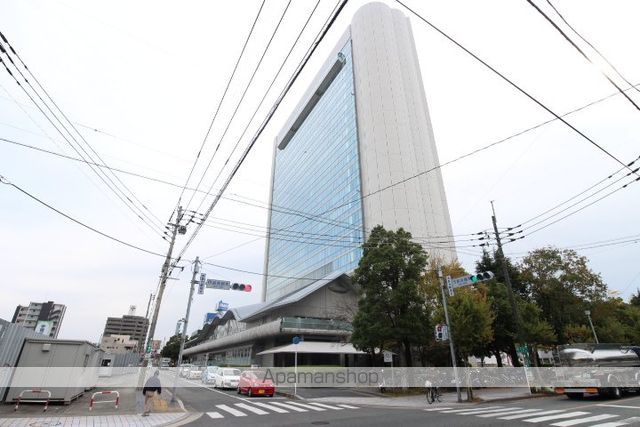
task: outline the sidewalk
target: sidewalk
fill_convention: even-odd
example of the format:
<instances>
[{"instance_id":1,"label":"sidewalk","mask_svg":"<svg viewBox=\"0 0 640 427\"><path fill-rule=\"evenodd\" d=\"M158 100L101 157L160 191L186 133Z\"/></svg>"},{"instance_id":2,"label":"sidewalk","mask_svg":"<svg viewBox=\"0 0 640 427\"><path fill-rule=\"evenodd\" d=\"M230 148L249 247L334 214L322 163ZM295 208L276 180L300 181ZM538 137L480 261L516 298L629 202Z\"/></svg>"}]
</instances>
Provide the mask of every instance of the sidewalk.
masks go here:
<instances>
[{"instance_id":1,"label":"sidewalk","mask_svg":"<svg viewBox=\"0 0 640 427\"><path fill-rule=\"evenodd\" d=\"M550 396L550 394L542 393L530 394L528 388L493 388L489 389L474 389L473 394L475 401L471 402L466 401L466 391L462 389L462 403L457 403L457 396L455 391L444 393L440 405L445 404L449 405L453 404L458 405L472 405L483 402L489 402L524 399L539 397ZM319 402L352 404L357 405L382 406L405 408L424 408L427 404L426 399L424 394L404 396L356 397L337 396L313 398L307 400Z\"/></svg>"}]
</instances>

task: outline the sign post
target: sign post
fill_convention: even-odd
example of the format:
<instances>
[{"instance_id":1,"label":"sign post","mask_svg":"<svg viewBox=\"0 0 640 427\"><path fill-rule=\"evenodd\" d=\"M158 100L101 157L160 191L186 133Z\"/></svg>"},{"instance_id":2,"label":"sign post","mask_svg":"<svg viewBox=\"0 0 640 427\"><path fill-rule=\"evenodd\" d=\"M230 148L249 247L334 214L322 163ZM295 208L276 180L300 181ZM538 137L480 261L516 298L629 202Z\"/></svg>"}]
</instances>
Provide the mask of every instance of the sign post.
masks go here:
<instances>
[{"instance_id":1,"label":"sign post","mask_svg":"<svg viewBox=\"0 0 640 427\"><path fill-rule=\"evenodd\" d=\"M294 396L297 396L297 348L294 354L294 372L295 376L294 389ZM297 346L300 342L301 340L299 336L294 336L292 340L292 343Z\"/></svg>"},{"instance_id":2,"label":"sign post","mask_svg":"<svg viewBox=\"0 0 640 427\"><path fill-rule=\"evenodd\" d=\"M440 283L445 319L446 324L450 333L449 340L450 351L452 360L452 366L454 370L454 373L456 385L457 401L462 402L460 386L460 381L457 368L457 362L452 330L448 312L447 299L445 292L445 287L443 277L442 269L440 267L438 270L438 276ZM448 275L447 278L447 282L449 283L452 281ZM449 287L450 296L453 291L451 287Z\"/></svg>"}]
</instances>

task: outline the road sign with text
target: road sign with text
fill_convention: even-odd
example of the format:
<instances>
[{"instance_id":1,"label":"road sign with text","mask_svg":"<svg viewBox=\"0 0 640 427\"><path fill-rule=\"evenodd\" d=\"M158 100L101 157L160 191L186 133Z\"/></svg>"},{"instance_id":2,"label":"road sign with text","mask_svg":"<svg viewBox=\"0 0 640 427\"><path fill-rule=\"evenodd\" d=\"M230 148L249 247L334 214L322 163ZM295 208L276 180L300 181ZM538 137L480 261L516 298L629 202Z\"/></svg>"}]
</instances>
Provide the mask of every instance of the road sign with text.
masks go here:
<instances>
[{"instance_id":1,"label":"road sign with text","mask_svg":"<svg viewBox=\"0 0 640 427\"><path fill-rule=\"evenodd\" d=\"M211 279L207 279L206 282L206 288L214 289L218 289L229 290L231 287L231 283L230 281Z\"/></svg>"}]
</instances>

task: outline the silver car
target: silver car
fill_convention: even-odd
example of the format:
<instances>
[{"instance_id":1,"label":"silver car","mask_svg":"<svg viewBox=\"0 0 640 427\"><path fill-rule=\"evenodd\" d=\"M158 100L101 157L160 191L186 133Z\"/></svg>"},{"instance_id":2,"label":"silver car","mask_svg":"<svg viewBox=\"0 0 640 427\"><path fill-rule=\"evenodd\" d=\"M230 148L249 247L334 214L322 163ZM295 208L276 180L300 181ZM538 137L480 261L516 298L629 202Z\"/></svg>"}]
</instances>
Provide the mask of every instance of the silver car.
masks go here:
<instances>
[{"instance_id":1,"label":"silver car","mask_svg":"<svg viewBox=\"0 0 640 427\"><path fill-rule=\"evenodd\" d=\"M202 371L201 380L204 384L208 384L216 382L215 381L215 377L216 371L220 368L216 366L208 366Z\"/></svg>"}]
</instances>

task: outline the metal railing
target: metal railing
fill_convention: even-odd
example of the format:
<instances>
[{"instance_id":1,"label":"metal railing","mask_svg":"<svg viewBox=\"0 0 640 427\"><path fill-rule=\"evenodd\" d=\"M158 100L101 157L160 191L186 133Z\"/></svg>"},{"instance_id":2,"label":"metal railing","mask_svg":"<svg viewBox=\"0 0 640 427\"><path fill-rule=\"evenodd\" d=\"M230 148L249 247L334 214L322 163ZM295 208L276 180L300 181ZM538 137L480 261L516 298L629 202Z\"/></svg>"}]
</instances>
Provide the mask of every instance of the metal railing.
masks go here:
<instances>
[{"instance_id":1,"label":"metal railing","mask_svg":"<svg viewBox=\"0 0 640 427\"><path fill-rule=\"evenodd\" d=\"M281 323L281 329L296 329L319 330L353 331L353 326L349 322L337 320L329 319L305 318L301 317L283 317Z\"/></svg>"}]
</instances>

